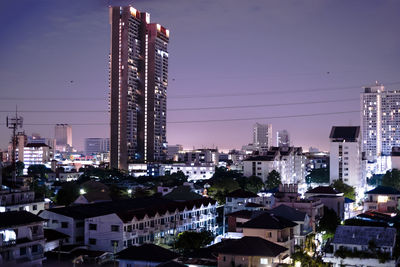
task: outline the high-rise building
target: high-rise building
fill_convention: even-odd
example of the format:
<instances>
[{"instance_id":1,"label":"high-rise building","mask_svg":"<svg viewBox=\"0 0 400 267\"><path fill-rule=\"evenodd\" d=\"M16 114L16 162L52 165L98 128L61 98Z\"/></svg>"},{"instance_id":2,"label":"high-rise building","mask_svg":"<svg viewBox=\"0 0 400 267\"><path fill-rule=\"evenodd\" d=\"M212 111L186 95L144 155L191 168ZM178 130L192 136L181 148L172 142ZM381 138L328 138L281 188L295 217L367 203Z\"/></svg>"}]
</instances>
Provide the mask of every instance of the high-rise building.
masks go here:
<instances>
[{"instance_id":1,"label":"high-rise building","mask_svg":"<svg viewBox=\"0 0 400 267\"><path fill-rule=\"evenodd\" d=\"M87 155L99 153L104 153L109 152L110 146L110 139L108 138L86 138L85 141L85 152Z\"/></svg>"},{"instance_id":2,"label":"high-rise building","mask_svg":"<svg viewBox=\"0 0 400 267\"><path fill-rule=\"evenodd\" d=\"M280 147L289 147L290 145L290 138L289 134L287 130L282 130L277 132L277 146Z\"/></svg>"},{"instance_id":3,"label":"high-rise building","mask_svg":"<svg viewBox=\"0 0 400 267\"><path fill-rule=\"evenodd\" d=\"M111 119L110 124L111 128L110 141L110 168L128 169L128 162L156 162L165 160L167 151L166 130L166 100L168 80L168 53L167 48L169 40L169 30L158 24L150 23L150 13L140 12L131 6L121 7L110 7L111 41L110 66L110 97Z\"/></svg>"},{"instance_id":4,"label":"high-rise building","mask_svg":"<svg viewBox=\"0 0 400 267\"><path fill-rule=\"evenodd\" d=\"M67 149L72 147L72 128L70 125L66 124L56 124L55 129L55 135L57 150L64 151L68 150Z\"/></svg>"},{"instance_id":5,"label":"high-rise building","mask_svg":"<svg viewBox=\"0 0 400 267\"><path fill-rule=\"evenodd\" d=\"M330 139L330 179L332 183L335 180L341 180L348 185L360 188L364 186L363 176L361 170L362 160L360 128L359 126L333 126L329 137Z\"/></svg>"},{"instance_id":6,"label":"high-rise building","mask_svg":"<svg viewBox=\"0 0 400 267\"><path fill-rule=\"evenodd\" d=\"M361 108L362 112L361 116L362 142L363 150L368 160L372 161L377 159L380 156L390 156L393 146L400 146L400 90L386 91L382 84L377 83L372 86L364 87L364 91L361 95Z\"/></svg>"},{"instance_id":7,"label":"high-rise building","mask_svg":"<svg viewBox=\"0 0 400 267\"><path fill-rule=\"evenodd\" d=\"M268 148L272 146L273 145L272 132L272 125L270 124L263 124L257 123L254 125L253 132L253 146L257 147L258 148L264 147Z\"/></svg>"}]
</instances>

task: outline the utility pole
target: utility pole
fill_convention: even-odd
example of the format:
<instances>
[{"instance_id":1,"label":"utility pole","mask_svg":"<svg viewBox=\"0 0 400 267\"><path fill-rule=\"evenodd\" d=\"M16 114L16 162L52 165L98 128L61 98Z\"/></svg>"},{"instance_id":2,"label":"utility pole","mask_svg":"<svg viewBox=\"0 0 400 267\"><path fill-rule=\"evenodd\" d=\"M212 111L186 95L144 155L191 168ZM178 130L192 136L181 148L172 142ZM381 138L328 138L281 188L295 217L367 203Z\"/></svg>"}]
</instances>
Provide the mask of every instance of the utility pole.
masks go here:
<instances>
[{"instance_id":1,"label":"utility pole","mask_svg":"<svg viewBox=\"0 0 400 267\"><path fill-rule=\"evenodd\" d=\"M22 129L23 123L23 118L20 116L18 116L17 110L17 106L16 108L15 117L11 117L11 118L7 116L6 121L6 127L13 130L12 141L12 182L14 186L16 183L16 141L17 143L16 136L16 131L18 127Z\"/></svg>"}]
</instances>

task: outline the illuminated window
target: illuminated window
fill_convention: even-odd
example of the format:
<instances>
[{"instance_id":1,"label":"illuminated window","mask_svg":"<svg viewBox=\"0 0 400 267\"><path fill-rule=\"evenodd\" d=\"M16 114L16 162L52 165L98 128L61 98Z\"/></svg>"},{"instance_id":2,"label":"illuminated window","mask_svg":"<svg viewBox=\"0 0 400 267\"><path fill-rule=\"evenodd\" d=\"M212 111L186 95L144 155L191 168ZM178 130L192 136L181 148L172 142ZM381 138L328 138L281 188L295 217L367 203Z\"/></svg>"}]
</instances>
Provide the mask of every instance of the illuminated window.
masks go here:
<instances>
[{"instance_id":1,"label":"illuminated window","mask_svg":"<svg viewBox=\"0 0 400 267\"><path fill-rule=\"evenodd\" d=\"M268 259L266 258L261 258L260 260L260 264L268 264Z\"/></svg>"}]
</instances>

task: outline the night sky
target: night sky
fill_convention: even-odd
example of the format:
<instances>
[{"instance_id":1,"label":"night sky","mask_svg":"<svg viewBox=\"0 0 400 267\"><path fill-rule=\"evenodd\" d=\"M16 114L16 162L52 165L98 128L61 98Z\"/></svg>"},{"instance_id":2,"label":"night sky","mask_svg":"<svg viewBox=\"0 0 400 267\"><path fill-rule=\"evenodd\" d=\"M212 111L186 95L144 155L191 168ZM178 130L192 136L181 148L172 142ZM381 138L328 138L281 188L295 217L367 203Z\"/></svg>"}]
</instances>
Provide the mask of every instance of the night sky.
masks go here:
<instances>
[{"instance_id":1,"label":"night sky","mask_svg":"<svg viewBox=\"0 0 400 267\"><path fill-rule=\"evenodd\" d=\"M108 6L130 4L141 11L150 12L152 22L159 23L170 30L168 104L167 123L167 139L169 144L181 144L188 148L217 146L221 149L238 148L252 141L252 125L256 122L273 124L273 131L287 129L295 146L312 147L328 150L331 125L360 125L359 98L362 86L372 84L377 80L387 85L387 89L400 89L400 0L337 0L325 1L253 0L249 1L207 0L106 1L96 0L1 0L0 5L0 124L0 148L6 148L11 132L4 125L8 111L16 109L30 111L45 111L40 113L23 112L26 134L39 133L44 137L54 137L54 123L71 123L73 128L73 144L82 150L84 137L109 137L108 100L108 57L110 41ZM301 117L266 119L262 118L321 113L333 113L353 111L349 113ZM255 107L191 110L175 110L185 108L240 106L259 105ZM259 119L194 123L190 121L234 119L255 117ZM296 102L314 102L300 105L287 105ZM104 112L72 112L84 110ZM281 106L264 105L285 104Z\"/></svg>"}]
</instances>

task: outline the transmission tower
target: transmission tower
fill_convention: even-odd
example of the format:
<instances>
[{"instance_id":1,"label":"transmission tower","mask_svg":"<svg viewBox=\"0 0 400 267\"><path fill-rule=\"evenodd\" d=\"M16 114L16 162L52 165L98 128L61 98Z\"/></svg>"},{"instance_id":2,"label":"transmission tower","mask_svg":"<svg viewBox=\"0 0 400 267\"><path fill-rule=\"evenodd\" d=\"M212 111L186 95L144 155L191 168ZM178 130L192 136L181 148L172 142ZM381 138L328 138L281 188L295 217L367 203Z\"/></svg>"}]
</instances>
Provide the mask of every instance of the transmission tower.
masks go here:
<instances>
[{"instance_id":1,"label":"transmission tower","mask_svg":"<svg viewBox=\"0 0 400 267\"><path fill-rule=\"evenodd\" d=\"M16 132L17 128L22 128L23 124L23 118L20 116L18 116L17 109L16 107L15 116L16 117L11 117L7 116L6 121L6 127L13 130L12 139L12 181L15 186L16 183L16 141L17 143L16 136Z\"/></svg>"}]
</instances>

